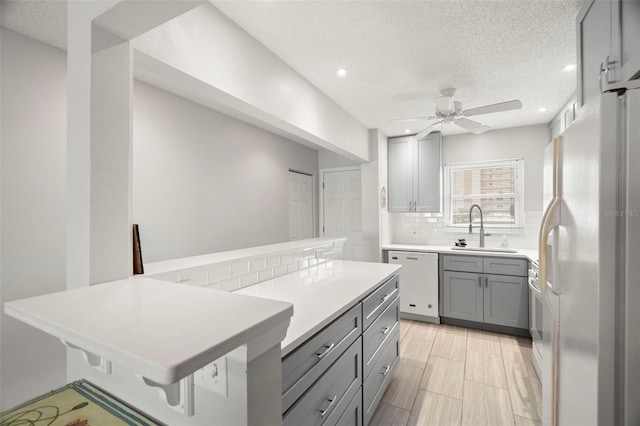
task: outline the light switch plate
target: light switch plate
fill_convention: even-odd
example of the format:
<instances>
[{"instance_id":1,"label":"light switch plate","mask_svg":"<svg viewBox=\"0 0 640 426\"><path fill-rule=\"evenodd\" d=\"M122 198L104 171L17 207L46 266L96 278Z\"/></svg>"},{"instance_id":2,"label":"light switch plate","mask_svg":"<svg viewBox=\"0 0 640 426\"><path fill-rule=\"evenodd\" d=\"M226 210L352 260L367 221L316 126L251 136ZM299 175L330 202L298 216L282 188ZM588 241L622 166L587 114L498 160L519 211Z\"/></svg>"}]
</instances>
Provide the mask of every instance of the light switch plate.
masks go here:
<instances>
[{"instance_id":1,"label":"light switch plate","mask_svg":"<svg viewBox=\"0 0 640 426\"><path fill-rule=\"evenodd\" d=\"M226 357L222 357L217 360L196 371L194 375L195 386L207 389L215 392L223 396L228 397L227 361Z\"/></svg>"}]
</instances>

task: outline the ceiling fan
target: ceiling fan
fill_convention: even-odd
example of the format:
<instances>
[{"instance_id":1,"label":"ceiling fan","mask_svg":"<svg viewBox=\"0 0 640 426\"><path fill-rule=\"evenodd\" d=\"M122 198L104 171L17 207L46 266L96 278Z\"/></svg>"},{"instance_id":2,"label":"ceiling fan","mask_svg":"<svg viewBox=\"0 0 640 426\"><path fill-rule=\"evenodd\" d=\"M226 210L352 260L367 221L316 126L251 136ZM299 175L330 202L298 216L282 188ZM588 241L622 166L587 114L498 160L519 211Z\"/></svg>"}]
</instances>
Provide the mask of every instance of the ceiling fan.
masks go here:
<instances>
[{"instance_id":1,"label":"ceiling fan","mask_svg":"<svg viewBox=\"0 0 640 426\"><path fill-rule=\"evenodd\" d=\"M522 108L522 104L520 100L513 100L464 110L461 102L452 100L456 90L455 88L450 88L440 91L441 96L434 98L435 106L435 115L426 117L415 117L411 118L393 119L399 121L426 120L437 120L415 136L420 139L430 133L435 125L443 123L445 124L452 123L457 125L476 134L480 134L490 129L490 127L482 123L466 118L472 116L513 110Z\"/></svg>"}]
</instances>

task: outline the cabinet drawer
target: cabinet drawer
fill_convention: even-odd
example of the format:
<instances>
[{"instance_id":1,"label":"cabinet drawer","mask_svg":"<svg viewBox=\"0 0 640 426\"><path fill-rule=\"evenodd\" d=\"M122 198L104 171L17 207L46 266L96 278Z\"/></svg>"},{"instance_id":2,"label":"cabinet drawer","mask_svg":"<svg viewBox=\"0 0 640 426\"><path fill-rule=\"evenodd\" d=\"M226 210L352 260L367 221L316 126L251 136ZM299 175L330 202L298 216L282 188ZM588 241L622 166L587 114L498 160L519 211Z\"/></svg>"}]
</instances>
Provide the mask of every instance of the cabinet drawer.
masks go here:
<instances>
[{"instance_id":1,"label":"cabinet drawer","mask_svg":"<svg viewBox=\"0 0 640 426\"><path fill-rule=\"evenodd\" d=\"M446 255L443 255L443 269L445 270L467 272L476 272L483 273L483 257L479 256Z\"/></svg>"},{"instance_id":2,"label":"cabinet drawer","mask_svg":"<svg viewBox=\"0 0 640 426\"><path fill-rule=\"evenodd\" d=\"M366 298L362 301L363 317L363 330L366 330L388 306L392 303L399 292L398 287L399 276L395 275Z\"/></svg>"},{"instance_id":3,"label":"cabinet drawer","mask_svg":"<svg viewBox=\"0 0 640 426\"><path fill-rule=\"evenodd\" d=\"M505 275L520 276L527 276L528 270L528 261L525 259L493 257L486 257L484 260L484 273L487 274Z\"/></svg>"},{"instance_id":4,"label":"cabinet drawer","mask_svg":"<svg viewBox=\"0 0 640 426\"><path fill-rule=\"evenodd\" d=\"M397 330L388 342L384 346L383 354L375 364L370 375L365 381L363 385L363 400L364 424L367 425L373 415L378 404L384 393L399 362L399 342L398 338L399 334Z\"/></svg>"},{"instance_id":5,"label":"cabinet drawer","mask_svg":"<svg viewBox=\"0 0 640 426\"><path fill-rule=\"evenodd\" d=\"M361 386L361 341L359 338L322 376L285 414L282 426L317 425L324 424L336 411L336 415L343 413Z\"/></svg>"},{"instance_id":6,"label":"cabinet drawer","mask_svg":"<svg viewBox=\"0 0 640 426\"><path fill-rule=\"evenodd\" d=\"M327 425L345 426L362 426L363 415L362 410L362 389L360 386L357 392L347 407L336 422L332 417L338 417L332 415L326 422Z\"/></svg>"},{"instance_id":7,"label":"cabinet drawer","mask_svg":"<svg viewBox=\"0 0 640 426\"><path fill-rule=\"evenodd\" d=\"M359 303L282 360L283 390L283 413L287 410L361 334L361 307Z\"/></svg>"},{"instance_id":8,"label":"cabinet drawer","mask_svg":"<svg viewBox=\"0 0 640 426\"><path fill-rule=\"evenodd\" d=\"M376 362L382 354L383 350L382 345L396 332L399 327L399 298L396 297L395 301L385 309L385 310L366 331L363 335L363 378L366 380Z\"/></svg>"}]
</instances>

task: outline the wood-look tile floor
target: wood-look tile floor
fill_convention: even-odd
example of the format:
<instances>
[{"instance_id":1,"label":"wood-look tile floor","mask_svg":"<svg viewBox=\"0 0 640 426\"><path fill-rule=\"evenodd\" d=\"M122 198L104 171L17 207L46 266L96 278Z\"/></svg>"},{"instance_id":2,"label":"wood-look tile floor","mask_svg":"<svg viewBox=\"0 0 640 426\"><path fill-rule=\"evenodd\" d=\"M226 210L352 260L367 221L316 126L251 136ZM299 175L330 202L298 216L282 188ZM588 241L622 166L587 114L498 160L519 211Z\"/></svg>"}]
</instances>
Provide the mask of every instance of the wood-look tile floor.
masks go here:
<instances>
[{"instance_id":1,"label":"wood-look tile floor","mask_svg":"<svg viewBox=\"0 0 640 426\"><path fill-rule=\"evenodd\" d=\"M401 358L400 363L371 421L371 426L438 426L459 425L464 426L541 425L541 386L532 364L531 339L445 325L439 325L401 319L400 330Z\"/></svg>"}]
</instances>

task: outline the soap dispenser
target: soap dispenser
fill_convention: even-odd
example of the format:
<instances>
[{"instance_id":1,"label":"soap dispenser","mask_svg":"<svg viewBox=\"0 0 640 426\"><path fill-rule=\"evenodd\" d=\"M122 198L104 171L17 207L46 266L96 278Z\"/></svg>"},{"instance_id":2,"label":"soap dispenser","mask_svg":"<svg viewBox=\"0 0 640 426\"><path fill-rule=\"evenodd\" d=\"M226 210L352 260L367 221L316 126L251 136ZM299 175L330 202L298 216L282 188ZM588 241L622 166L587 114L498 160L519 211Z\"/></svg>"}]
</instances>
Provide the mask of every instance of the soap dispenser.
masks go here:
<instances>
[{"instance_id":1,"label":"soap dispenser","mask_svg":"<svg viewBox=\"0 0 640 426\"><path fill-rule=\"evenodd\" d=\"M509 247L509 243L507 239L506 235L503 234L502 237L502 243L501 243L503 248L506 249Z\"/></svg>"}]
</instances>

